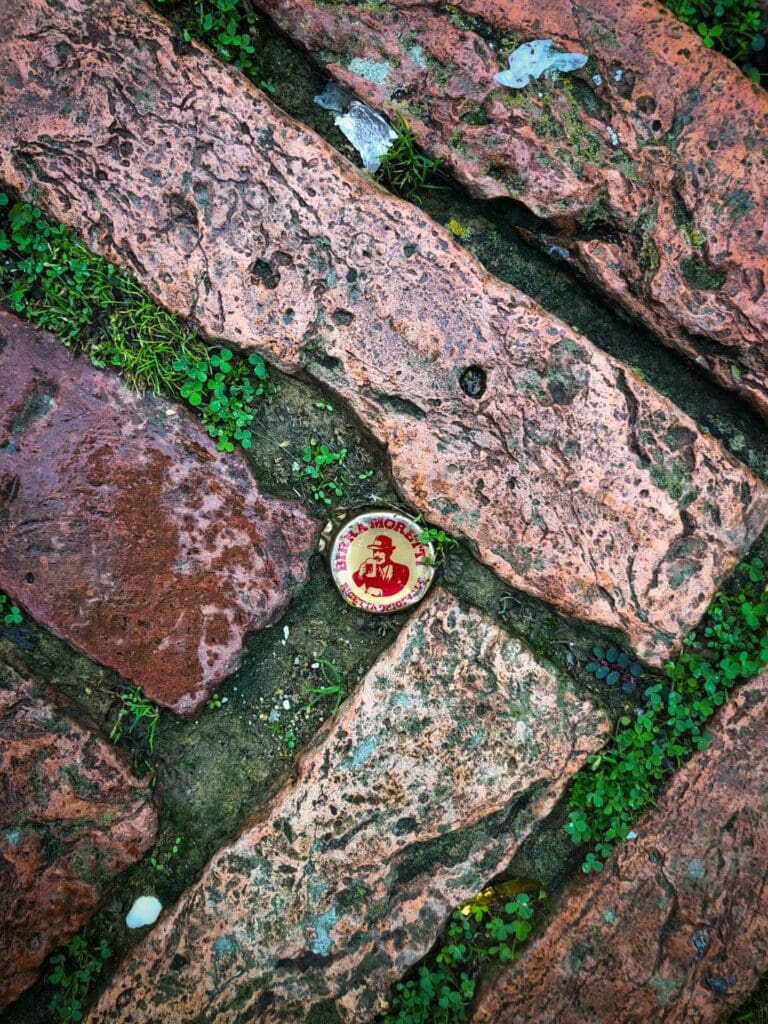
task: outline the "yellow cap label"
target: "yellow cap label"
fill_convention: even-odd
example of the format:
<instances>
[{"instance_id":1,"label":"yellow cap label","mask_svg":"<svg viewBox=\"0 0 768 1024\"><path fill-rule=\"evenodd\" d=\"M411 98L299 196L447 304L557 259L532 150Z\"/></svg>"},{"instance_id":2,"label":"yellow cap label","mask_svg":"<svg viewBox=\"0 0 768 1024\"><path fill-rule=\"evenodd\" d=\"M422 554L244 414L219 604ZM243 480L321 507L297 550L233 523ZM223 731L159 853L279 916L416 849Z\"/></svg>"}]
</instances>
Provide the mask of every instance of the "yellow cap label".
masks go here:
<instances>
[{"instance_id":1,"label":"yellow cap label","mask_svg":"<svg viewBox=\"0 0 768 1024\"><path fill-rule=\"evenodd\" d=\"M370 612L394 612L413 605L425 595L432 581L434 552L432 545L419 542L423 528L401 514L386 511L365 513L349 521L337 534L330 553L330 566L338 589L349 604Z\"/></svg>"}]
</instances>

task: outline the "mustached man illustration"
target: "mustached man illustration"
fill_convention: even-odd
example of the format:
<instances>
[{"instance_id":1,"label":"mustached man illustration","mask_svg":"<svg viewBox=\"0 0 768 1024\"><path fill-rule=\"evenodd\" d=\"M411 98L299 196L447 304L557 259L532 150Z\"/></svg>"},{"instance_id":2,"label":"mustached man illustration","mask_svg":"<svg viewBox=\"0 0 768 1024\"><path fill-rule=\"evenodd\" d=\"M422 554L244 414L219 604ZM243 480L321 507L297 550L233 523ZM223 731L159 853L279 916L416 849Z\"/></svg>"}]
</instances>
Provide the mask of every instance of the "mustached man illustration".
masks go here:
<instances>
[{"instance_id":1,"label":"mustached man illustration","mask_svg":"<svg viewBox=\"0 0 768 1024\"><path fill-rule=\"evenodd\" d=\"M392 556L396 546L388 535L378 535L368 547L372 554L359 565L352 576L354 583L372 597L387 597L396 595L407 586L410 573L408 566L393 560Z\"/></svg>"}]
</instances>

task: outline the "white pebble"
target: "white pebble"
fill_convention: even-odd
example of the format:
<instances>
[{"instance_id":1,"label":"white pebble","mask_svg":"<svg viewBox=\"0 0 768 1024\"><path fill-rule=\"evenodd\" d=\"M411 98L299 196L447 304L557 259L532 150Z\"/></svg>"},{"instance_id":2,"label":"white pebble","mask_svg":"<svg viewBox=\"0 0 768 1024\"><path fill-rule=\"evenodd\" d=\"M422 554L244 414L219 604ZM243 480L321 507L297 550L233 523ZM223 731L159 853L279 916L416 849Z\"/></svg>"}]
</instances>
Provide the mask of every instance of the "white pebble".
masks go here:
<instances>
[{"instance_id":1,"label":"white pebble","mask_svg":"<svg viewBox=\"0 0 768 1024\"><path fill-rule=\"evenodd\" d=\"M282 707L287 710L290 710L291 706L290 700L286 699L282 701Z\"/></svg>"},{"instance_id":2,"label":"white pebble","mask_svg":"<svg viewBox=\"0 0 768 1024\"><path fill-rule=\"evenodd\" d=\"M126 926L131 929L135 929L154 924L158 917L162 909L162 905L156 897L152 896L143 896L136 899L125 919Z\"/></svg>"}]
</instances>

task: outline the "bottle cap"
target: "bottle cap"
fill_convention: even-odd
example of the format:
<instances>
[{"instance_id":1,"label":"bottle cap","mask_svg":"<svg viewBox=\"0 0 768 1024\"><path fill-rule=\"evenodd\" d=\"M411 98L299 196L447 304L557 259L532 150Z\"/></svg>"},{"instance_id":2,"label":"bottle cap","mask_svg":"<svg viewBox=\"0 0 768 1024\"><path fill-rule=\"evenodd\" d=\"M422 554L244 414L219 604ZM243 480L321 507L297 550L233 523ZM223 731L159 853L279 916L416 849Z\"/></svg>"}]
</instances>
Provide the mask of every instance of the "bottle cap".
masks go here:
<instances>
[{"instance_id":1,"label":"bottle cap","mask_svg":"<svg viewBox=\"0 0 768 1024\"><path fill-rule=\"evenodd\" d=\"M331 521L323 533L320 549L326 551L334 582L347 603L357 608L377 614L401 611L419 602L426 595L434 576L434 545L418 540L425 528L405 515L385 509L361 512L341 522Z\"/></svg>"}]
</instances>

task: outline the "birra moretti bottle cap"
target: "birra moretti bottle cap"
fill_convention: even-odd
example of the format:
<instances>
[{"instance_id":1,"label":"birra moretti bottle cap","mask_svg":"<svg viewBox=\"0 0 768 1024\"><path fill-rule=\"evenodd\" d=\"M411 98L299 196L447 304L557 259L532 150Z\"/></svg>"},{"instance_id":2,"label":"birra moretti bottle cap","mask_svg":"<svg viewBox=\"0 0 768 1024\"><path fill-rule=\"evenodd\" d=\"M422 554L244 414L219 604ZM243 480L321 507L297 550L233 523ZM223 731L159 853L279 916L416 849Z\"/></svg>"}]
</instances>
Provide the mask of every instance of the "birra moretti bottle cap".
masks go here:
<instances>
[{"instance_id":1,"label":"birra moretti bottle cap","mask_svg":"<svg viewBox=\"0 0 768 1024\"><path fill-rule=\"evenodd\" d=\"M424 528L403 514L387 510L373 510L360 513L342 523L332 523L326 528L325 545L334 582L344 598L350 605L372 613L390 613L403 610L419 602L428 591L434 576L434 549L431 543L420 541Z\"/></svg>"}]
</instances>

